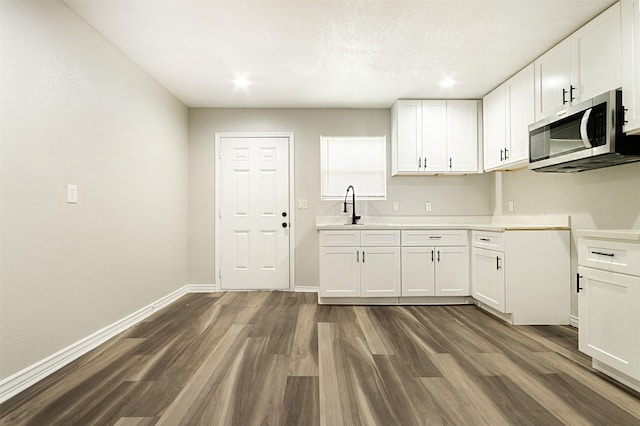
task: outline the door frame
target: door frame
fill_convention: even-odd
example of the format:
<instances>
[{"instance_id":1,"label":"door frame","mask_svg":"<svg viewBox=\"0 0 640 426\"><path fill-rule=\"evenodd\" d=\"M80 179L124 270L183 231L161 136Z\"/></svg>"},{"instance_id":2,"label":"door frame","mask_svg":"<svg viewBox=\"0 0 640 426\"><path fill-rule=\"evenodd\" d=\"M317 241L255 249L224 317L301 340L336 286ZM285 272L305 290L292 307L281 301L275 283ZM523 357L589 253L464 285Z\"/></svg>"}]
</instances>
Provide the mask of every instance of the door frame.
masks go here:
<instances>
[{"instance_id":1,"label":"door frame","mask_svg":"<svg viewBox=\"0 0 640 426\"><path fill-rule=\"evenodd\" d=\"M289 174L288 178L289 182L289 285L289 291L295 290L295 210L295 180L294 157L295 159L294 142L294 132L216 132L214 146L214 215L215 219L214 224L214 285L217 291L221 291L220 284L221 265L220 234L218 231L220 228L220 215L221 201L220 197L221 169L221 159L220 157L222 138L257 138L284 137L288 138L289 163L288 161Z\"/></svg>"}]
</instances>

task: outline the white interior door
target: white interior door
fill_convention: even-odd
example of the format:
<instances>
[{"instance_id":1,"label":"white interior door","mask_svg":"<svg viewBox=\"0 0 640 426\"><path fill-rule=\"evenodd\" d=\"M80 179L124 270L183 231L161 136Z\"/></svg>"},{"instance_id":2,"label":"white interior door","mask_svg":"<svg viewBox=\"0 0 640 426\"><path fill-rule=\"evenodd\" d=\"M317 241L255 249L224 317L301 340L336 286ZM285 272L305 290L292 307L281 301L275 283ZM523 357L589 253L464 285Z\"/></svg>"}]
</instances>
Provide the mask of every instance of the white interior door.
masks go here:
<instances>
[{"instance_id":1,"label":"white interior door","mask_svg":"<svg viewBox=\"0 0 640 426\"><path fill-rule=\"evenodd\" d=\"M221 137L220 142L219 209L220 259L219 272L220 288L226 290L251 289L289 289L289 233L289 137Z\"/></svg>"}]
</instances>

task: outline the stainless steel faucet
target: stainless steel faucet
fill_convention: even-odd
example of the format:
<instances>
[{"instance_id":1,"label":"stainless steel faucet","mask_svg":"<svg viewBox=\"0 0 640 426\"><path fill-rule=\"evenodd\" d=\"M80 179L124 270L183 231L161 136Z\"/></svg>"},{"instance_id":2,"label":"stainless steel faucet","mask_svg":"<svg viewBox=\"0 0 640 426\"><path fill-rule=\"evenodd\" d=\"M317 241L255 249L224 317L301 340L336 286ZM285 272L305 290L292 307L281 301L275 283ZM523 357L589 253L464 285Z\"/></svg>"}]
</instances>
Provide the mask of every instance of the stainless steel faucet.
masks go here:
<instances>
[{"instance_id":1,"label":"stainless steel faucet","mask_svg":"<svg viewBox=\"0 0 640 426\"><path fill-rule=\"evenodd\" d=\"M344 203L344 207L343 211L345 214L348 210L347 209L347 204L351 204L352 206L352 219L351 224L353 225L357 224L357 220L358 220L362 217L356 215L355 191L353 185L349 185L346 192ZM352 199L351 203L347 202L347 198L350 190L352 191Z\"/></svg>"}]
</instances>

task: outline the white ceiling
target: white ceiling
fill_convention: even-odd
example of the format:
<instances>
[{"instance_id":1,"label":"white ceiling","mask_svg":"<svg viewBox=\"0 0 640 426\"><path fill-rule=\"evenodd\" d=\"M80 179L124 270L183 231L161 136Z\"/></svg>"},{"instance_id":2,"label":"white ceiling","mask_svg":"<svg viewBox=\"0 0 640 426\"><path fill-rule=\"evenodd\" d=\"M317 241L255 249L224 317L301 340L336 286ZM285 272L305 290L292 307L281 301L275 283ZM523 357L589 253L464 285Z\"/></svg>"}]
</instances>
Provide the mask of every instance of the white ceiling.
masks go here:
<instances>
[{"instance_id":1,"label":"white ceiling","mask_svg":"<svg viewBox=\"0 0 640 426\"><path fill-rule=\"evenodd\" d=\"M65 0L66 4L189 107L315 107L388 108L398 98L480 98L559 41L612 4L614 0L294 0ZM236 89L231 80L244 75L252 84L246 89ZM438 84L446 76L458 82L453 88L443 89Z\"/></svg>"}]
</instances>

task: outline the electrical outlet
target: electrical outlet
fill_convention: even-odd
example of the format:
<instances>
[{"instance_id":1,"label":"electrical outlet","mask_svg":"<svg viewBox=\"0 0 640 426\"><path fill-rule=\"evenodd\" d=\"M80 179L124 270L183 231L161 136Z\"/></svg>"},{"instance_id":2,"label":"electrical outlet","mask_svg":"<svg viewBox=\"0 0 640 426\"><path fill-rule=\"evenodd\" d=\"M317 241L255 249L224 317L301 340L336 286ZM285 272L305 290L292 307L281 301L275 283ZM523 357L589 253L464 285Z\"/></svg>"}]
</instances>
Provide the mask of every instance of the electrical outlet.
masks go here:
<instances>
[{"instance_id":1,"label":"electrical outlet","mask_svg":"<svg viewBox=\"0 0 640 426\"><path fill-rule=\"evenodd\" d=\"M514 202L513 200L509 200L508 203L508 209L510 212L514 211Z\"/></svg>"},{"instance_id":2,"label":"electrical outlet","mask_svg":"<svg viewBox=\"0 0 640 426\"><path fill-rule=\"evenodd\" d=\"M400 206L399 201L393 201L392 206L392 211L395 212L399 212L400 210Z\"/></svg>"},{"instance_id":3,"label":"electrical outlet","mask_svg":"<svg viewBox=\"0 0 640 426\"><path fill-rule=\"evenodd\" d=\"M67 186L67 203L77 203L78 201L78 190L77 185L69 184Z\"/></svg>"},{"instance_id":4,"label":"electrical outlet","mask_svg":"<svg viewBox=\"0 0 640 426\"><path fill-rule=\"evenodd\" d=\"M425 211L427 212L431 212L432 210L432 203L430 202L426 202L425 205Z\"/></svg>"}]
</instances>

